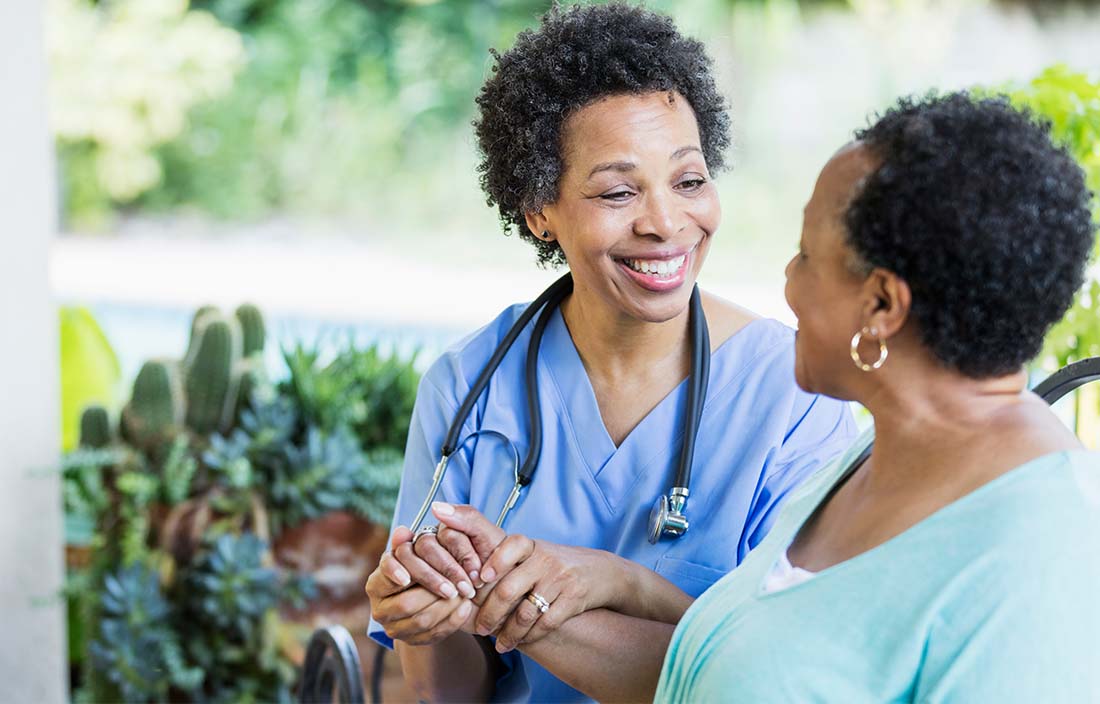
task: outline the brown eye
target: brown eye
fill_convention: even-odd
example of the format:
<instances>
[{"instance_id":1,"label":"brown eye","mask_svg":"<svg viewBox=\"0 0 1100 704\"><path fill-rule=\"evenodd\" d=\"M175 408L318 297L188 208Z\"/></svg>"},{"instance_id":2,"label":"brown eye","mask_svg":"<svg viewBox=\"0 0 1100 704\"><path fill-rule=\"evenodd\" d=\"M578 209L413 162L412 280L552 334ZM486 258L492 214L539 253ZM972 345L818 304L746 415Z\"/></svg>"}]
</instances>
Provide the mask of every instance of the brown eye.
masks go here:
<instances>
[{"instance_id":1,"label":"brown eye","mask_svg":"<svg viewBox=\"0 0 1100 704\"><path fill-rule=\"evenodd\" d=\"M623 201L634 194L630 191L624 190L600 195L599 197L604 200L613 201Z\"/></svg>"}]
</instances>

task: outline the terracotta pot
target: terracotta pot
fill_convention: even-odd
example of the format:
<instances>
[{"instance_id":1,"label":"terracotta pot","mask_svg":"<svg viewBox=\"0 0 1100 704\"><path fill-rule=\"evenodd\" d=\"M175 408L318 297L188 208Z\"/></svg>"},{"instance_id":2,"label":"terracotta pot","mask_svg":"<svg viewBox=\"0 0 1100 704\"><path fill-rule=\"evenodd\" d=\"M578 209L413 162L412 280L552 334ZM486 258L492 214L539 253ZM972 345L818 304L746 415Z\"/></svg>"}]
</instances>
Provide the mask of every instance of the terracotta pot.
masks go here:
<instances>
[{"instance_id":1,"label":"terracotta pot","mask_svg":"<svg viewBox=\"0 0 1100 704\"><path fill-rule=\"evenodd\" d=\"M318 597L302 611L284 610L284 616L294 621L315 627L339 622L352 631L367 628L371 608L364 587L367 579L376 566L386 546L388 531L386 527L378 526L357 515L346 512L334 512L305 522L283 532L274 541L273 548L276 565L310 575L318 587Z\"/></svg>"}]
</instances>

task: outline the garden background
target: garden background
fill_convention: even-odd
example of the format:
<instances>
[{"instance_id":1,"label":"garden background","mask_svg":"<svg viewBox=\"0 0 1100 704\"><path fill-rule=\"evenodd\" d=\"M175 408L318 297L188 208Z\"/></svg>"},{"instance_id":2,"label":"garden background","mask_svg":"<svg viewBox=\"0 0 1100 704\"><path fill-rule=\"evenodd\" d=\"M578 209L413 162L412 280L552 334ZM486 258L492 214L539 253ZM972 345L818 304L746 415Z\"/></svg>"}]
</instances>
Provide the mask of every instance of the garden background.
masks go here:
<instances>
[{"instance_id":1,"label":"garden background","mask_svg":"<svg viewBox=\"0 0 1100 704\"><path fill-rule=\"evenodd\" d=\"M6 524L5 562L48 566L10 588L11 608L56 636L67 623L68 645L19 632L0 637L0 671L27 683L28 699L270 701L292 696L304 636L316 625L338 621L361 633L366 611L360 587L388 523L417 376L442 349L513 302L532 299L556 273L537 268L531 247L505 236L478 188L470 124L477 89L489 69L489 47L505 48L549 6L542 0L53 0L10 4L0 11L0 38L18 38L1 58L0 87L9 95L4 142L16 155L36 128L51 141L34 167L7 166L0 187L15 215L3 235L3 308L11 376L0 385L9 406L31 393L52 397L45 406L10 411L2 431L16 495L25 484L45 511ZM783 266L797 246L802 207L820 167L867 117L902 94L961 88L1003 91L1049 118L1100 189L1100 3L972 0L657 0L647 3L708 43L736 128L732 170L718 178L725 217L702 278L703 285L762 314L793 322L782 296ZM1051 335L1034 375L1100 351L1100 287L1094 274L1075 309ZM1097 392L1085 391L1059 404L1058 411L1095 448L1100 442ZM39 451L20 455L18 427L51 417L51 431L22 436ZM51 383L29 389L17 363L30 364ZM57 358L14 344L29 329ZM405 696L390 664L387 697ZM47 334L40 325L56 304L59 323ZM372 646L361 641L367 672L374 666Z\"/></svg>"}]
</instances>

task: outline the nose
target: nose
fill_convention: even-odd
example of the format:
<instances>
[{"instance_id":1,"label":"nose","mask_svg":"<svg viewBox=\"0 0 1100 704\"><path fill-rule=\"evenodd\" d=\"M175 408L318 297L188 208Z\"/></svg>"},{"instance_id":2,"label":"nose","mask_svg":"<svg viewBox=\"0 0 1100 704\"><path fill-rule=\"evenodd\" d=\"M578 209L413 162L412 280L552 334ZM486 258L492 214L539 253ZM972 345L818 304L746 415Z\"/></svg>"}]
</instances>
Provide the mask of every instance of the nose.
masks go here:
<instances>
[{"instance_id":1,"label":"nose","mask_svg":"<svg viewBox=\"0 0 1100 704\"><path fill-rule=\"evenodd\" d=\"M674 195L656 191L652 191L645 196L643 211L634 223L635 234L646 236L655 236L663 240L670 239L686 227L686 214L677 202Z\"/></svg>"}]
</instances>

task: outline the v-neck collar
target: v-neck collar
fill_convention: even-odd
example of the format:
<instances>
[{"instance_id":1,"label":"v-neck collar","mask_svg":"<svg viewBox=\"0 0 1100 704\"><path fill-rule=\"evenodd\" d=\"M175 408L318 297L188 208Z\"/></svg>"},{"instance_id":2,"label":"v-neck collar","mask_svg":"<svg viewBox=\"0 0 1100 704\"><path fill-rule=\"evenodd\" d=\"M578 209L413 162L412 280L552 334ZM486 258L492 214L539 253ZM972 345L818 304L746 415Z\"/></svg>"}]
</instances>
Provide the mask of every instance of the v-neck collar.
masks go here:
<instances>
[{"instance_id":1,"label":"v-neck collar","mask_svg":"<svg viewBox=\"0 0 1100 704\"><path fill-rule=\"evenodd\" d=\"M688 377L682 380L631 430L617 448L606 428L589 377L559 308L553 315L544 334L540 357L540 370L551 382L550 386L558 394L562 410L559 421L570 431L576 442L575 449L612 510L615 510L634 485L654 470L668 475L668 482L672 481L683 438L684 426L682 420L686 411ZM757 321L752 321L724 342L712 354L713 358ZM711 375L713 380L716 370L712 362Z\"/></svg>"}]
</instances>

